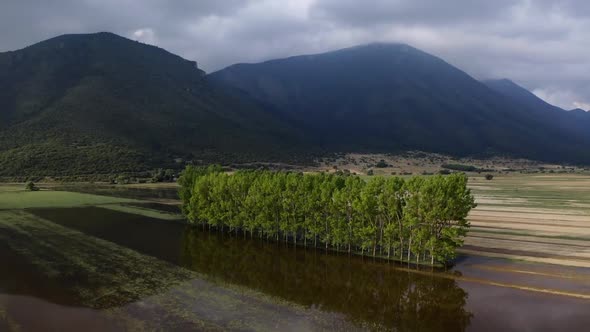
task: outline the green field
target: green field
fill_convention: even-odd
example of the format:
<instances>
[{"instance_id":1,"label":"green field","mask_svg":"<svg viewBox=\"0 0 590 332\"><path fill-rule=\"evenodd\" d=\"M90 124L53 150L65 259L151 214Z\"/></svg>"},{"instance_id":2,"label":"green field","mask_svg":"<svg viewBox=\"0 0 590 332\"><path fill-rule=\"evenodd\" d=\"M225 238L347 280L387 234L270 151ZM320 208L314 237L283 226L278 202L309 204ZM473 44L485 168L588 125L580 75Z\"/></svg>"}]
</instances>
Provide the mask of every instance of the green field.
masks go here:
<instances>
[{"instance_id":1,"label":"green field","mask_svg":"<svg viewBox=\"0 0 590 332\"><path fill-rule=\"evenodd\" d=\"M0 187L0 211L4 210L4 214L25 209L48 208L68 208L90 206L95 206L127 213L135 214L157 219L168 220L175 220L182 219L181 215L138 206L129 206L128 203L148 203L148 201L135 199L90 194L67 191L41 190L42 191L27 191L23 189L25 185L4 185Z\"/></svg>"},{"instance_id":2,"label":"green field","mask_svg":"<svg viewBox=\"0 0 590 332\"><path fill-rule=\"evenodd\" d=\"M0 210L13 209L43 208L58 207L68 207L91 206L109 204L136 202L137 200L87 194L71 192L43 190L34 192L17 189L15 186L0 186Z\"/></svg>"}]
</instances>

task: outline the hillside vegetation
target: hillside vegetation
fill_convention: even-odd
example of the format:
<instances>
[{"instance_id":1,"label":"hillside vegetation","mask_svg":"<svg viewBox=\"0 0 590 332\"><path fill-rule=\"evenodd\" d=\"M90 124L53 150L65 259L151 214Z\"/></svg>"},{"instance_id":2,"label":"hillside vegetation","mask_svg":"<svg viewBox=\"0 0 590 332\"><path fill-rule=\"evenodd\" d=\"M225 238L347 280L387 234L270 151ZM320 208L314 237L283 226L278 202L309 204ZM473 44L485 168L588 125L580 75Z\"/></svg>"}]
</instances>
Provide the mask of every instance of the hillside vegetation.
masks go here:
<instances>
[{"instance_id":1,"label":"hillside vegetation","mask_svg":"<svg viewBox=\"0 0 590 332\"><path fill-rule=\"evenodd\" d=\"M194 62L185 60L164 50L136 42L108 33L87 35L64 35L17 51L0 53L0 177L20 174L49 175L86 174L134 171L172 163L175 158L192 159L255 159L263 156L271 159L277 148L291 145L296 133L287 124L252 101L242 98L236 93L228 93L208 83L204 74Z\"/></svg>"},{"instance_id":2,"label":"hillside vegetation","mask_svg":"<svg viewBox=\"0 0 590 332\"><path fill-rule=\"evenodd\" d=\"M549 110L536 109L536 105L525 105L514 98L489 87L442 60L436 57L406 45L377 43L320 54L299 56L253 64L237 64L210 75L213 79L246 91L256 98L276 108L286 116L297 122L315 137L316 141L327 149L348 152L354 151L383 152L414 150L443 153L458 156L479 156L502 155L549 161L590 162L589 144L590 138L587 131L575 126L570 114L557 108Z\"/></svg>"}]
</instances>

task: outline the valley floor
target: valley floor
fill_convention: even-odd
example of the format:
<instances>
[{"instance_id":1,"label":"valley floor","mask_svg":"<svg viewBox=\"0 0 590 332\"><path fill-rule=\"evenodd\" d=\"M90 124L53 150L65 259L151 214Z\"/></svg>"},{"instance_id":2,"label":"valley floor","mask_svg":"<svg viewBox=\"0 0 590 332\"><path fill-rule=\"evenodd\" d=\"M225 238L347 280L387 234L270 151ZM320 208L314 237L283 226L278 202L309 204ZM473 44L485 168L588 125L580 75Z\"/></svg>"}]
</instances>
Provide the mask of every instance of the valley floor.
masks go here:
<instances>
[{"instance_id":1,"label":"valley floor","mask_svg":"<svg viewBox=\"0 0 590 332\"><path fill-rule=\"evenodd\" d=\"M471 254L581 267L590 267L590 190L590 176L569 174L570 175L521 175L499 176L490 181L480 177L470 178L470 184L479 206L472 211L469 217L472 227L461 252Z\"/></svg>"},{"instance_id":2,"label":"valley floor","mask_svg":"<svg viewBox=\"0 0 590 332\"><path fill-rule=\"evenodd\" d=\"M367 308L352 310L354 300L325 311L319 303L332 304L331 298L317 292L327 286L319 282L312 299L301 299L292 289L305 277L307 281L317 280L316 257L329 260L332 267L343 265L340 275L356 278L364 275L370 280L360 284L345 280L342 285L359 287L357 296L374 293L361 287L381 283L371 278L386 276L409 277L415 287L424 283L444 295L448 289L468 293L467 302L456 313L473 313L468 330L521 330L526 327L577 330L589 323L586 317L590 298L590 191L590 177L581 175L497 175L492 181L475 174L470 177L470 184L479 205L470 215L472 228L454 268L446 272L433 272L429 269L417 270L370 260L267 244L266 250L257 250L259 242L228 238L223 245L169 224L180 218L174 184L160 184L120 186L79 184L66 186L41 184L40 192L24 192L22 184L0 186L0 250L0 258L8 268L7 275L0 275L0 329L50 327L62 330L79 330L78 325L92 323L96 330L167 328L227 329L231 328L270 329L281 324L293 330L338 328L345 330L365 329ZM387 287L379 288L379 299L396 298L388 292L401 285L390 280ZM265 264L278 257L285 260L264 273L257 261ZM202 272L215 265L225 274L220 280ZM397 323L373 318L368 320L381 327ZM297 265L304 257L312 273ZM282 279L280 288L263 286ZM246 261L247 273L234 265ZM382 308L378 302L370 302L371 309ZM423 323L438 324L439 316ZM358 290L341 288L336 294ZM251 250L256 259L244 254L244 250ZM277 267L286 268L277 279ZM31 315L31 308L44 315ZM353 323L357 317L364 324ZM398 317L392 313L383 317ZM444 307L435 307L433 313Z\"/></svg>"}]
</instances>

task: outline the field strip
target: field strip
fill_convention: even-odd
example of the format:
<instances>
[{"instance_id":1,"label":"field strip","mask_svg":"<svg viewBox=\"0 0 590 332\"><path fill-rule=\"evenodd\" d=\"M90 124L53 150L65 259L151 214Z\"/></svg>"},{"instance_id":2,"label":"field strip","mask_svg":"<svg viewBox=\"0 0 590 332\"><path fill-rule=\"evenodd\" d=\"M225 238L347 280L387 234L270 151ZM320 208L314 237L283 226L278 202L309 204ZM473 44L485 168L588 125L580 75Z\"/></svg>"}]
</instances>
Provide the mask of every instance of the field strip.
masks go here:
<instances>
[{"instance_id":1,"label":"field strip","mask_svg":"<svg viewBox=\"0 0 590 332\"><path fill-rule=\"evenodd\" d=\"M586 228L590 229L590 222L563 221L556 220L554 221L537 220L533 219L528 219L524 222L522 219L516 220L508 220L508 218L500 220L495 220L491 218L470 218L469 220L473 225L480 224L493 224L502 225L506 224L515 225L526 225L549 226L557 226L569 228Z\"/></svg>"},{"instance_id":2,"label":"field strip","mask_svg":"<svg viewBox=\"0 0 590 332\"><path fill-rule=\"evenodd\" d=\"M553 232L546 232L533 230L529 230L509 229L500 227L496 227L478 226L472 225L469 234L474 233L488 234L501 235L518 236L548 239L560 239L571 240L590 241L590 236L580 236L577 234L571 235L563 234L563 232L557 234Z\"/></svg>"},{"instance_id":3,"label":"field strip","mask_svg":"<svg viewBox=\"0 0 590 332\"><path fill-rule=\"evenodd\" d=\"M475 231L469 231L469 237L472 238L498 239L503 240L512 240L522 242L536 243L543 244L550 244L567 245L573 247L590 248L590 241L571 239L549 238L538 237L533 235L518 235L498 234L496 235L492 233L479 233Z\"/></svg>"},{"instance_id":4,"label":"field strip","mask_svg":"<svg viewBox=\"0 0 590 332\"><path fill-rule=\"evenodd\" d=\"M565 227L557 225L547 226L534 225L524 224L518 224L516 225L508 223L504 223L500 225L497 223L492 222L486 223L478 222L480 223L472 223L472 226L491 229L514 230L532 232L541 232L544 234L549 234L566 236L577 237L590 237L590 227Z\"/></svg>"},{"instance_id":5,"label":"field strip","mask_svg":"<svg viewBox=\"0 0 590 332\"><path fill-rule=\"evenodd\" d=\"M0 210L19 210L32 208L57 207L74 207L92 205L141 202L137 200L81 193L61 191L43 191L31 192L20 191L10 192L0 192Z\"/></svg>"},{"instance_id":6,"label":"field strip","mask_svg":"<svg viewBox=\"0 0 590 332\"><path fill-rule=\"evenodd\" d=\"M534 213L530 212L520 212L516 210L510 211L496 211L477 208L470 212L469 217L493 218L508 218L517 220L520 219L530 219L549 220L572 221L587 221L590 225L590 216L587 214L574 214L552 213L541 213L538 211Z\"/></svg>"},{"instance_id":7,"label":"field strip","mask_svg":"<svg viewBox=\"0 0 590 332\"><path fill-rule=\"evenodd\" d=\"M465 241L465 246L469 249L478 248L475 250L482 250L486 251L491 249L505 253L528 256L564 258L582 259L586 259L590 260L590 248L572 248L567 245L523 243L517 241L497 239L473 239L467 238Z\"/></svg>"},{"instance_id":8,"label":"field strip","mask_svg":"<svg viewBox=\"0 0 590 332\"><path fill-rule=\"evenodd\" d=\"M490 251L476 250L463 248L458 250L459 253L469 255L486 257L497 258L502 258L514 260L518 260L532 262L556 265L572 266L573 267L590 268L590 260L582 260L567 258L568 257L563 258L541 257L512 254L502 253Z\"/></svg>"},{"instance_id":9,"label":"field strip","mask_svg":"<svg viewBox=\"0 0 590 332\"><path fill-rule=\"evenodd\" d=\"M475 268L482 270L485 270L501 272L532 275L562 279L566 279L586 281L590 282L590 275L583 276L574 274L556 273L543 272L511 268L507 267L488 266L481 264L475 264L470 267Z\"/></svg>"},{"instance_id":10,"label":"field strip","mask_svg":"<svg viewBox=\"0 0 590 332\"><path fill-rule=\"evenodd\" d=\"M546 294L563 296L577 298L586 300L590 300L590 294L569 292L560 290L535 287L499 282L479 278L459 276L446 273L436 273L411 269L412 268L393 267L397 270L427 276L431 276L439 277L461 281L477 283L487 285L502 287ZM465 253L465 249L460 251ZM588 266L590 267L590 262Z\"/></svg>"},{"instance_id":11,"label":"field strip","mask_svg":"<svg viewBox=\"0 0 590 332\"><path fill-rule=\"evenodd\" d=\"M104 205L98 205L98 207L120 212L133 214L140 215L151 218L166 220L181 220L184 218L181 214L177 214L141 207L125 205L115 204L106 204Z\"/></svg>"}]
</instances>

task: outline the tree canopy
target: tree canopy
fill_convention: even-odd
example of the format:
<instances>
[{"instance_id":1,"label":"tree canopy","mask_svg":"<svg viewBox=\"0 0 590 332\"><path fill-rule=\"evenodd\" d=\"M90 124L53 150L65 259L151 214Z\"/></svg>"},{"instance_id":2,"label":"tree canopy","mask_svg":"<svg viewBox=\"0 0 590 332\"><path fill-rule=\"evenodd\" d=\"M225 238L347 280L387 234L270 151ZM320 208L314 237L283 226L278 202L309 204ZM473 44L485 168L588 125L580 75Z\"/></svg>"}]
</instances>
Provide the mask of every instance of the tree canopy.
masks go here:
<instances>
[{"instance_id":1,"label":"tree canopy","mask_svg":"<svg viewBox=\"0 0 590 332\"><path fill-rule=\"evenodd\" d=\"M372 177L368 182L356 176L321 173L317 174L265 171L239 171L232 174L222 173L220 167L201 168L189 166L179 179L183 211L191 223L211 228L270 239L364 255L378 256L419 263L444 264L453 259L469 228L469 223L466 218L470 210L475 207L474 198L467 186L467 177L461 173L446 176L414 177L407 180L397 177Z\"/></svg>"}]
</instances>

